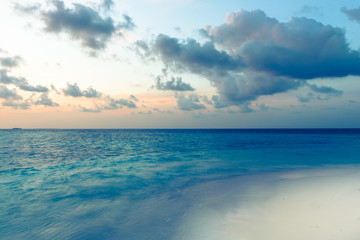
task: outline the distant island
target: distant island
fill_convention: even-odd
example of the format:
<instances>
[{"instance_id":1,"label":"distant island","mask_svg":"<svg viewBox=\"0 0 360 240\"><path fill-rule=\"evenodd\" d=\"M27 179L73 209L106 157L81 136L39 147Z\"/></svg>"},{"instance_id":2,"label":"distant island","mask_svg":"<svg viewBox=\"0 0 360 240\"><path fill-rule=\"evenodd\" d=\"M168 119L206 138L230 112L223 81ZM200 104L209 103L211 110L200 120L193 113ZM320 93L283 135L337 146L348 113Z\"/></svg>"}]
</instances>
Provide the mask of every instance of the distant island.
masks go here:
<instances>
[{"instance_id":1,"label":"distant island","mask_svg":"<svg viewBox=\"0 0 360 240\"><path fill-rule=\"evenodd\" d=\"M12 128L12 130L22 130L22 128Z\"/></svg>"}]
</instances>

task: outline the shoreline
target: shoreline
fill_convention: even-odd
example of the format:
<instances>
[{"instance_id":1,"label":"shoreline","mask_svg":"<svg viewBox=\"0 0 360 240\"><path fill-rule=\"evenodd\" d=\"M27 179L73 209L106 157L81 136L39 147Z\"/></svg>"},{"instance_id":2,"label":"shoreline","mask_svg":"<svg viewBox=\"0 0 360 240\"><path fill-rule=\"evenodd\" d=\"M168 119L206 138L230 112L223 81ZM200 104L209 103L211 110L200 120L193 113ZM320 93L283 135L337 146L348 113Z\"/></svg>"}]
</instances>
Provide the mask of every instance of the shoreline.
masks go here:
<instances>
[{"instance_id":1,"label":"shoreline","mask_svg":"<svg viewBox=\"0 0 360 240\"><path fill-rule=\"evenodd\" d=\"M184 237L174 239L234 239L259 240L263 239L272 240L284 240L321 239L334 240L338 239L351 240L359 239L360 233L360 166L348 166L327 167L302 170L297 170L259 175L239 177L200 186L193 189L192 195L201 188L206 189L199 195L204 194L202 198L203 202L197 204L178 232ZM212 199L205 196L211 192L216 196Z\"/></svg>"}]
</instances>

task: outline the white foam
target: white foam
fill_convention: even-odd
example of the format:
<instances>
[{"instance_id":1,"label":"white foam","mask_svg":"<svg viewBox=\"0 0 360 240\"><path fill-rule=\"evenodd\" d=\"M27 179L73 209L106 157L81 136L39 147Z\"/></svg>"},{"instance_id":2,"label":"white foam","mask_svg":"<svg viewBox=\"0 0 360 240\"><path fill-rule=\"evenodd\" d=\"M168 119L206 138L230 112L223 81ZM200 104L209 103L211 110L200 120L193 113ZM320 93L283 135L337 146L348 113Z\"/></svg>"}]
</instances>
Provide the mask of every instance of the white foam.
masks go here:
<instances>
[{"instance_id":1,"label":"white foam","mask_svg":"<svg viewBox=\"0 0 360 240\"><path fill-rule=\"evenodd\" d=\"M251 181L243 187L238 187L238 192L234 195L234 188L229 188L229 192L223 191L211 201L207 195L207 200L202 201L203 206L193 210L182 227L181 234L182 239L261 240L356 240L360 240L360 168L342 168L340 169L322 169L284 173L263 177L259 176L257 181ZM229 201L225 204L231 203L231 207L214 207L214 201L225 199L224 195L237 201ZM240 177L237 181L243 181Z\"/></svg>"}]
</instances>

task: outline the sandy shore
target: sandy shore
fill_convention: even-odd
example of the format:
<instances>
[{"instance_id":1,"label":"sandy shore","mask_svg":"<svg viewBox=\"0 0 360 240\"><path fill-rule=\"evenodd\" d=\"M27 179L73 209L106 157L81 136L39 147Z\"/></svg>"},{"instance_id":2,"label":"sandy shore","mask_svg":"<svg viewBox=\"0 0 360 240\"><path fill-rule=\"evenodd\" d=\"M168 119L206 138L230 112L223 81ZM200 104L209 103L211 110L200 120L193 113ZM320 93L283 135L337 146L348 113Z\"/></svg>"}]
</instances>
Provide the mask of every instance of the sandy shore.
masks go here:
<instances>
[{"instance_id":1,"label":"sandy shore","mask_svg":"<svg viewBox=\"0 0 360 240\"><path fill-rule=\"evenodd\" d=\"M353 167L339 167L285 172L247 177L241 177L229 180L215 182L192 190L192 194L197 198L198 204L189 214L179 232L179 239L205 239L270 240L302 240L307 239L336 240L360 240L360 169L357 165Z\"/></svg>"}]
</instances>

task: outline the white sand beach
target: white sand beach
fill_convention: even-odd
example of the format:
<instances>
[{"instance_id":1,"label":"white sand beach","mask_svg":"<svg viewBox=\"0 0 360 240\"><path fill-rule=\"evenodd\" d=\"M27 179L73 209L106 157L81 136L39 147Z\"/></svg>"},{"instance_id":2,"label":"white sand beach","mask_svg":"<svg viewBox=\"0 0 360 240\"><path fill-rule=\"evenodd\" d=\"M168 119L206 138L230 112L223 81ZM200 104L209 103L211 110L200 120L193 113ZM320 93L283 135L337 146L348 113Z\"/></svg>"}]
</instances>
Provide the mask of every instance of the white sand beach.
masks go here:
<instances>
[{"instance_id":1,"label":"white sand beach","mask_svg":"<svg viewBox=\"0 0 360 240\"><path fill-rule=\"evenodd\" d=\"M347 167L345 168L329 168L309 170L293 171L285 173L278 173L255 177L240 177L231 183L225 183L226 189L221 189L222 183L215 183L207 188L209 192L218 189L220 193L212 199L206 196L194 214L188 217L181 231L181 238L185 239L244 240L302 240L306 239L327 240L360 240L360 169L356 167ZM232 207L221 206L220 200ZM236 180L241 182L237 188Z\"/></svg>"}]
</instances>

